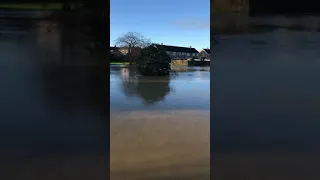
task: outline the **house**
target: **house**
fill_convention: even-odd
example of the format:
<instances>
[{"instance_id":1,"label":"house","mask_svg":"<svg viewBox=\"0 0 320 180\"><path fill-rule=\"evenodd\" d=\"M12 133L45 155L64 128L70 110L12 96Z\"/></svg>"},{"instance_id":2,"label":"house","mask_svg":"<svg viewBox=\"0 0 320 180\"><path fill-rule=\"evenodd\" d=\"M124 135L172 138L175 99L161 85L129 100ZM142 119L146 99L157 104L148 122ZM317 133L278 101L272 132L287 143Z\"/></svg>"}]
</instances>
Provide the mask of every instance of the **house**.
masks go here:
<instances>
[{"instance_id":1,"label":"house","mask_svg":"<svg viewBox=\"0 0 320 180\"><path fill-rule=\"evenodd\" d=\"M199 57L199 53L195 48L189 47L183 47L175 46L163 45L162 43L160 44L154 44L155 47L159 48L163 48L166 53L173 59L182 59L195 58Z\"/></svg>"},{"instance_id":2,"label":"house","mask_svg":"<svg viewBox=\"0 0 320 180\"><path fill-rule=\"evenodd\" d=\"M128 55L129 51L129 48L127 47L119 47L113 46L115 47L110 47L110 53L112 53L118 55ZM140 56L141 52L141 48L137 47L136 47L132 49L132 56Z\"/></svg>"},{"instance_id":3,"label":"house","mask_svg":"<svg viewBox=\"0 0 320 180\"><path fill-rule=\"evenodd\" d=\"M119 51L120 51L122 55L127 55L129 52L129 48L125 47L121 47L120 49L119 47Z\"/></svg>"},{"instance_id":4,"label":"house","mask_svg":"<svg viewBox=\"0 0 320 180\"><path fill-rule=\"evenodd\" d=\"M114 47L110 47L110 54L118 56L121 56L122 54L119 50L119 48L115 46Z\"/></svg>"},{"instance_id":5,"label":"house","mask_svg":"<svg viewBox=\"0 0 320 180\"><path fill-rule=\"evenodd\" d=\"M200 54L200 58L210 59L210 49L206 48L208 49L202 49L199 54Z\"/></svg>"},{"instance_id":6,"label":"house","mask_svg":"<svg viewBox=\"0 0 320 180\"><path fill-rule=\"evenodd\" d=\"M110 53L113 53L118 52L118 47L115 46L113 47L110 46Z\"/></svg>"},{"instance_id":7,"label":"house","mask_svg":"<svg viewBox=\"0 0 320 180\"><path fill-rule=\"evenodd\" d=\"M131 56L134 57L138 57L142 54L141 53L142 48L138 47L135 47L131 49L132 53L131 51ZM123 47L119 48L120 52L124 55L128 55L129 53L129 48L127 47Z\"/></svg>"}]
</instances>

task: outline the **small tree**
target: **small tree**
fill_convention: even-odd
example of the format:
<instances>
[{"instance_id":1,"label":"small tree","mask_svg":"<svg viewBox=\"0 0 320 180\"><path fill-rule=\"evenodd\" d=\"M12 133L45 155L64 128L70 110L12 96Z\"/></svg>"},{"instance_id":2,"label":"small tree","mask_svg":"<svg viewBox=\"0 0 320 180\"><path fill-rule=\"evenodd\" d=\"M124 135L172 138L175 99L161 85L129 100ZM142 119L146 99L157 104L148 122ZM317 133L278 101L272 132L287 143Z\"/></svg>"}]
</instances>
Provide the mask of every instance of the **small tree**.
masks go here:
<instances>
[{"instance_id":1,"label":"small tree","mask_svg":"<svg viewBox=\"0 0 320 180\"><path fill-rule=\"evenodd\" d=\"M171 60L170 56L160 47L157 47L153 45L150 45L142 50L141 57L139 61L137 62L138 64L138 70L140 74L150 76L164 76L169 75L169 74L171 70L171 65L170 67Z\"/></svg>"},{"instance_id":2,"label":"small tree","mask_svg":"<svg viewBox=\"0 0 320 180\"><path fill-rule=\"evenodd\" d=\"M145 38L144 36L139 33L135 32L129 32L116 39L115 44L119 46L126 47L128 48L128 55L129 57L132 56L134 48L143 48L148 46L151 44L149 39ZM130 64L132 64L132 60L130 57Z\"/></svg>"}]
</instances>

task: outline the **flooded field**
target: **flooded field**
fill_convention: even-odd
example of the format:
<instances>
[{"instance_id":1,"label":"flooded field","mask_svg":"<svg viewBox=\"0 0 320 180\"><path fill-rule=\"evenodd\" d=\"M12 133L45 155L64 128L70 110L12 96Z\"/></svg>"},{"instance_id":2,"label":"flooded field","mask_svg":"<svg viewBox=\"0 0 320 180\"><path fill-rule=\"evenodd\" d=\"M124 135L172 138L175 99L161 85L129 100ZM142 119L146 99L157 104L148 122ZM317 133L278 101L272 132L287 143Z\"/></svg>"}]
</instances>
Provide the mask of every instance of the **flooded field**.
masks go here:
<instances>
[{"instance_id":1,"label":"flooded field","mask_svg":"<svg viewBox=\"0 0 320 180\"><path fill-rule=\"evenodd\" d=\"M210 85L210 67L195 68L189 67L174 67L175 73L169 77L141 77L137 75L135 71L122 67L111 67L110 78L111 141L111 178L115 180L120 179L209 179L210 175L209 143L210 95L209 87Z\"/></svg>"},{"instance_id":2,"label":"flooded field","mask_svg":"<svg viewBox=\"0 0 320 180\"><path fill-rule=\"evenodd\" d=\"M204 67L200 68L194 67L174 67L173 70L177 71L171 77L142 77L137 75L136 71L127 68L111 66L110 77L110 95L111 111L126 111L149 110L196 110L194 109L203 110L209 110L210 99L209 101L210 93L209 89L210 83L210 67Z\"/></svg>"}]
</instances>

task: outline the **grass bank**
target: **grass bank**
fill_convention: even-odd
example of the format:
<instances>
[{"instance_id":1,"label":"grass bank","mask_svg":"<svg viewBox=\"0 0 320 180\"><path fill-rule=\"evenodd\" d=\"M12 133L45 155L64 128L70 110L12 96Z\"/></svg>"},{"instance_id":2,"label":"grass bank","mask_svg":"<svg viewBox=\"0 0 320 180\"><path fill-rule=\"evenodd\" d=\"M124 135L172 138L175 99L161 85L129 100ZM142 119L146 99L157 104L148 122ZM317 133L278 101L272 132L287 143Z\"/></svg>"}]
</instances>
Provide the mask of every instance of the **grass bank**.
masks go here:
<instances>
[{"instance_id":1,"label":"grass bank","mask_svg":"<svg viewBox=\"0 0 320 180\"><path fill-rule=\"evenodd\" d=\"M129 62L110 62L111 65L128 65L131 63ZM133 64L135 64L134 62Z\"/></svg>"}]
</instances>

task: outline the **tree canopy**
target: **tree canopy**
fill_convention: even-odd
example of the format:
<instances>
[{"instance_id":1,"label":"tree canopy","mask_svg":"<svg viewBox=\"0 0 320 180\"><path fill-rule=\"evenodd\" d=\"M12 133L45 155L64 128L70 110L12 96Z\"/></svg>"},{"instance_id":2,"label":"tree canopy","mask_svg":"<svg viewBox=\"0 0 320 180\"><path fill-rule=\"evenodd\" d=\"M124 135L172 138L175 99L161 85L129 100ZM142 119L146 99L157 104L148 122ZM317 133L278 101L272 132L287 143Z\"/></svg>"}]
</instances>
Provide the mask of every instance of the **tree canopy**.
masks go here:
<instances>
[{"instance_id":1,"label":"tree canopy","mask_svg":"<svg viewBox=\"0 0 320 180\"><path fill-rule=\"evenodd\" d=\"M138 69L140 74L150 76L165 76L170 74L171 69L170 62L171 64L171 59L169 55L165 52L163 48L157 47L153 45L150 45L142 50L141 57L137 63L138 65Z\"/></svg>"},{"instance_id":2,"label":"tree canopy","mask_svg":"<svg viewBox=\"0 0 320 180\"><path fill-rule=\"evenodd\" d=\"M130 64L134 63L133 62L133 57L132 57L134 49L147 47L148 46L151 44L149 39L148 39L139 33L135 32L129 32L119 37L115 40L115 44L121 47L124 47L128 49L128 53Z\"/></svg>"},{"instance_id":3,"label":"tree canopy","mask_svg":"<svg viewBox=\"0 0 320 180\"><path fill-rule=\"evenodd\" d=\"M146 47L150 45L150 40L145 37L139 33L135 32L129 32L121 36L116 39L115 43L120 46L127 47L129 48L129 53L131 52L132 48L138 47L142 48Z\"/></svg>"}]
</instances>

